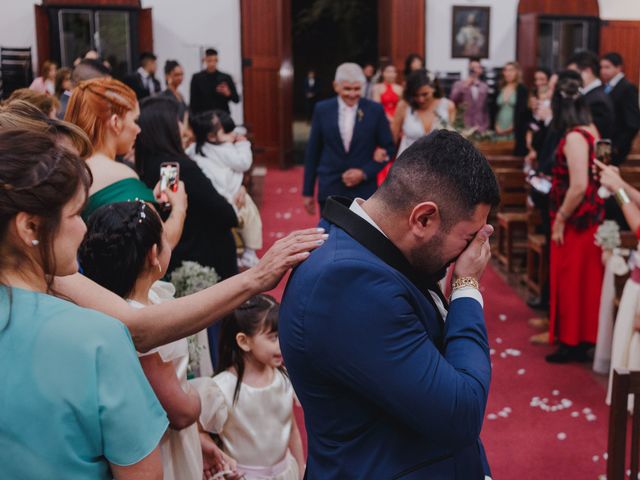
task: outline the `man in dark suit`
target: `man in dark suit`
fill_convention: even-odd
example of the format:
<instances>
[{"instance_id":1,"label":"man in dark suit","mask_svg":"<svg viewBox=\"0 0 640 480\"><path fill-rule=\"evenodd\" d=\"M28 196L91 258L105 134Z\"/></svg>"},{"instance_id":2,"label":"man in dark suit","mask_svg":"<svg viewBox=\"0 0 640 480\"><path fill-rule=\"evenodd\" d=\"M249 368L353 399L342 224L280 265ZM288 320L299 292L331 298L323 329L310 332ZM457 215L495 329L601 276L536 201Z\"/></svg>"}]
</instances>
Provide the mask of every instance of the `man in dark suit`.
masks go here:
<instances>
[{"instance_id":1,"label":"man in dark suit","mask_svg":"<svg viewBox=\"0 0 640 480\"><path fill-rule=\"evenodd\" d=\"M212 48L206 50L203 61L206 69L193 75L190 88L190 109L193 114L200 113L206 111L219 109L229 113L229 100L237 104L240 100L234 82L231 76L218 70L218 51Z\"/></svg>"},{"instance_id":2,"label":"man in dark suit","mask_svg":"<svg viewBox=\"0 0 640 480\"><path fill-rule=\"evenodd\" d=\"M612 138L613 152L612 163L619 166L630 152L634 139L640 129L640 110L638 102L638 88L626 79L623 70L623 58L619 53L611 52L602 56L600 60L600 75L604 84L604 89L613 102L615 113L614 131Z\"/></svg>"},{"instance_id":3,"label":"man in dark suit","mask_svg":"<svg viewBox=\"0 0 640 480\"><path fill-rule=\"evenodd\" d=\"M583 81L582 93L591 112L592 119L600 134L601 138L611 139L613 134L614 116L614 109L612 101L605 92L599 77L599 61L597 56L592 52L586 51L579 51L572 55L567 63L566 68L577 71L581 74Z\"/></svg>"},{"instance_id":4,"label":"man in dark suit","mask_svg":"<svg viewBox=\"0 0 640 480\"><path fill-rule=\"evenodd\" d=\"M307 474L308 480L323 479L483 480L491 474L480 438L492 371L479 280L490 257L489 237L494 229L486 223L491 207L499 203L499 189L490 165L472 144L455 132L439 130L419 140L399 156L384 183L368 201L329 197L323 216L329 239L292 273L281 305L279 331L281 348L294 387L304 409L309 442ZM448 307L437 283L452 261L456 261L451 302Z\"/></svg>"},{"instance_id":5,"label":"man in dark suit","mask_svg":"<svg viewBox=\"0 0 640 480\"><path fill-rule=\"evenodd\" d=\"M317 197L321 210L327 198L331 195L340 195L352 198L361 197L367 199L377 188L377 174L394 154L395 148L388 122L381 105L361 97L365 77L360 66L354 63L345 63L337 67L334 84L334 89L338 95L333 98L317 103L313 113L310 137L306 148L303 193L305 209L311 214L315 214L315 203L313 198L316 180L318 180L318 192Z\"/></svg>"},{"instance_id":6,"label":"man in dark suit","mask_svg":"<svg viewBox=\"0 0 640 480\"><path fill-rule=\"evenodd\" d=\"M123 82L133 89L139 101L150 96L154 96L160 93L162 89L159 81L154 77L157 70L157 58L152 52L145 52L140 55L140 66L136 72L124 78Z\"/></svg>"}]
</instances>

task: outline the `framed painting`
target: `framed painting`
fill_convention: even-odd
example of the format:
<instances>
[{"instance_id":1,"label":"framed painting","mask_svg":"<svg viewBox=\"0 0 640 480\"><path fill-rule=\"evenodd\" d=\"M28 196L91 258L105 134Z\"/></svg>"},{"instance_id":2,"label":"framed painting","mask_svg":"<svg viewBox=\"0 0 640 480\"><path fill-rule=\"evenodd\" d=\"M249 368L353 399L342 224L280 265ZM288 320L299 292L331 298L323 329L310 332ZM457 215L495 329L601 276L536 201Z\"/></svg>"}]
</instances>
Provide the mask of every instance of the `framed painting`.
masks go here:
<instances>
[{"instance_id":1,"label":"framed painting","mask_svg":"<svg viewBox=\"0 0 640 480\"><path fill-rule=\"evenodd\" d=\"M452 58L468 58L473 57L488 58L489 54L490 12L490 7L464 6L453 6L452 19L452 29L451 54Z\"/></svg>"}]
</instances>

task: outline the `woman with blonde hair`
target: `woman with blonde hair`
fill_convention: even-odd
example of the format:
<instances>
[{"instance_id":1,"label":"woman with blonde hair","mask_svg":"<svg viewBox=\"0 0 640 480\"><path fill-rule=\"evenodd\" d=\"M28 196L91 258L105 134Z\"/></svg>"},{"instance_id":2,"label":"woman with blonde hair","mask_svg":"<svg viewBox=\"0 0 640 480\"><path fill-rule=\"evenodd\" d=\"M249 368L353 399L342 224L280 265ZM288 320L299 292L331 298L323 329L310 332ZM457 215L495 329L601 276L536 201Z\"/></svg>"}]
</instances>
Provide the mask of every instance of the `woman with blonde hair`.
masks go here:
<instances>
[{"instance_id":1,"label":"woman with blonde hair","mask_svg":"<svg viewBox=\"0 0 640 480\"><path fill-rule=\"evenodd\" d=\"M139 178L136 172L125 164L116 161L116 157L130 152L140 131L137 121L140 114L139 106L134 91L120 81L109 78L97 78L80 83L74 90L68 105L65 120L74 123L86 132L94 147L94 153L86 160L93 176L93 182L90 189L88 203L83 213L85 220L99 207L107 204L138 199L154 204L158 202L154 193ZM165 222L165 228L172 248L176 246L181 236L187 205L183 185L176 193L169 190L162 192L167 198L172 207L170 216Z\"/></svg>"},{"instance_id":2,"label":"woman with blonde hair","mask_svg":"<svg viewBox=\"0 0 640 480\"><path fill-rule=\"evenodd\" d=\"M526 135L530 114L528 106L528 94L527 89L522 82L522 72L520 66L517 62L508 62L504 67L501 75L499 91L495 101L494 110L496 112L494 122L494 129L499 138L506 140L515 140L514 155L523 156L527 154Z\"/></svg>"}]
</instances>

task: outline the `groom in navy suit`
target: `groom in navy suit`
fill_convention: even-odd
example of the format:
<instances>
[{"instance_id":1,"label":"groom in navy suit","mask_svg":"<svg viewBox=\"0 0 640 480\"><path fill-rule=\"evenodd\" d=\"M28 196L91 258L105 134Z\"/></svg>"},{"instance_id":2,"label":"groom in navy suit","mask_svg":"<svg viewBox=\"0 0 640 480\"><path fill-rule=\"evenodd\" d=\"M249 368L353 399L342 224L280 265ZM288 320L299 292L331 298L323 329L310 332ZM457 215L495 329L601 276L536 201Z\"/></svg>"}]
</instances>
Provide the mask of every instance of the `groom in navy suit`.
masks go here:
<instances>
[{"instance_id":1,"label":"groom in navy suit","mask_svg":"<svg viewBox=\"0 0 640 480\"><path fill-rule=\"evenodd\" d=\"M486 223L490 208L499 202L498 184L488 163L473 145L454 132L440 130L416 142L397 159L384 183L369 200L329 197L322 217L330 238L292 273L281 305L279 331L281 347L292 383L304 409L309 442L306 478L310 480L374 479L481 480L491 475L480 438L491 376L489 348L478 281L490 257L489 237L494 229ZM436 282L455 259L455 266L450 303L443 296Z\"/></svg>"},{"instance_id":2,"label":"groom in navy suit","mask_svg":"<svg viewBox=\"0 0 640 480\"><path fill-rule=\"evenodd\" d=\"M380 104L360 97L366 80L361 67L354 63L343 63L337 69L333 86L338 96L316 104L313 114L310 137L306 148L303 192L305 209L311 214L315 213L314 193L316 180L318 180L318 190L317 197L321 211L327 198L332 195L339 195L351 198L369 198L377 188L377 174L394 154L395 148L388 121Z\"/></svg>"}]
</instances>

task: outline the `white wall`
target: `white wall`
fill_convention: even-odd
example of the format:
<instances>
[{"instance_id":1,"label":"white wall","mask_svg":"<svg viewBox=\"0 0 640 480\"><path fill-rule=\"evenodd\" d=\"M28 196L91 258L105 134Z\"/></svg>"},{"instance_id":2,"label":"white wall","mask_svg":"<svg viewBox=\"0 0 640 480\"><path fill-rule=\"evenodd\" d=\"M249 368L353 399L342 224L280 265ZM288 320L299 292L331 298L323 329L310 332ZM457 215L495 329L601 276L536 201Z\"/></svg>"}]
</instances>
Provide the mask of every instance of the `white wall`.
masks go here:
<instances>
[{"instance_id":1,"label":"white wall","mask_svg":"<svg viewBox=\"0 0 640 480\"><path fill-rule=\"evenodd\" d=\"M167 59L177 60L185 69L185 79L180 91L188 98L190 80L193 73L201 70L200 50L211 46L219 51L219 69L231 75L235 81L238 92L242 97L242 87L240 7L240 0L142 0L142 7L152 7L154 46L154 52L158 57L158 77L164 85L163 67ZM236 104L230 103L231 113L237 123L242 123L242 102Z\"/></svg>"},{"instance_id":2,"label":"white wall","mask_svg":"<svg viewBox=\"0 0 640 480\"><path fill-rule=\"evenodd\" d=\"M432 71L457 72L455 71L465 72L469 62L465 59L451 58L452 12L452 7L460 5L490 7L489 58L482 61L485 67L500 66L509 61L515 60L516 50L517 10L518 0L426 0L426 60L427 68Z\"/></svg>"},{"instance_id":3,"label":"white wall","mask_svg":"<svg viewBox=\"0 0 640 480\"><path fill-rule=\"evenodd\" d=\"M605 20L640 20L640 0L599 0L600 17Z\"/></svg>"},{"instance_id":4,"label":"white wall","mask_svg":"<svg viewBox=\"0 0 640 480\"><path fill-rule=\"evenodd\" d=\"M34 65L37 65L37 53L35 29L35 21L34 4L41 4L41 1L17 0L0 0L0 46L5 47L31 47L32 51Z\"/></svg>"}]
</instances>

